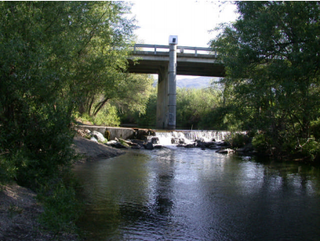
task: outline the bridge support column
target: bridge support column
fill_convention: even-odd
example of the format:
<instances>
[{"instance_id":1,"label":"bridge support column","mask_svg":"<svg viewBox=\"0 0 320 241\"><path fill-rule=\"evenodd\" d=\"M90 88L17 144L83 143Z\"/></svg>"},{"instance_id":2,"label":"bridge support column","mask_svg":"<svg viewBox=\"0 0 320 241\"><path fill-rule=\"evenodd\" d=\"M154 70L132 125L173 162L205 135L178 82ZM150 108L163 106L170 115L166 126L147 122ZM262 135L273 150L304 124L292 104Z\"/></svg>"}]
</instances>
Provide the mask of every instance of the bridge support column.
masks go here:
<instances>
[{"instance_id":1,"label":"bridge support column","mask_svg":"<svg viewBox=\"0 0 320 241\"><path fill-rule=\"evenodd\" d=\"M177 54L177 36L170 36L169 43L169 62L168 66L161 67L158 75L158 83L157 106L157 113L156 128L161 129L167 129L174 130L176 127L176 76Z\"/></svg>"},{"instance_id":2,"label":"bridge support column","mask_svg":"<svg viewBox=\"0 0 320 241\"><path fill-rule=\"evenodd\" d=\"M171 129L172 130L176 129L176 75L177 55L176 51L177 47L177 42L176 40L172 42L170 42L169 58L168 79L169 84L168 95L168 124L167 129Z\"/></svg>"},{"instance_id":3,"label":"bridge support column","mask_svg":"<svg viewBox=\"0 0 320 241\"><path fill-rule=\"evenodd\" d=\"M168 68L167 66L165 67L161 67L159 72L158 75L158 83L157 104L157 109L156 124L156 128L159 129L167 129L168 123L168 115L167 117L168 109Z\"/></svg>"}]
</instances>

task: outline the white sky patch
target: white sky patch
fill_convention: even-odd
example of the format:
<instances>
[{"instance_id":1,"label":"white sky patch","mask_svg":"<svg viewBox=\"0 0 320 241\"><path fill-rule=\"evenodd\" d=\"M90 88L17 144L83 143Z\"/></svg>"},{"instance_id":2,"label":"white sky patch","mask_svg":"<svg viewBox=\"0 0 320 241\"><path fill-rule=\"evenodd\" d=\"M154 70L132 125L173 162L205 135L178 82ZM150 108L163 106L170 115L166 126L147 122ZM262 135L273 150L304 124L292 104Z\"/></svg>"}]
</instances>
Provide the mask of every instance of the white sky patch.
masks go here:
<instances>
[{"instance_id":1,"label":"white sky patch","mask_svg":"<svg viewBox=\"0 0 320 241\"><path fill-rule=\"evenodd\" d=\"M168 45L169 35L178 35L178 45L183 46L188 46L207 47L210 40L215 39L217 32L209 32L209 30L213 30L219 23L235 21L238 16L236 13L236 6L230 2L224 2L222 5L220 1L170 0L158 1L150 0L138 0L132 1L133 5L131 10L137 21L137 24L140 28L135 31L138 42L148 44L155 44Z\"/></svg>"}]
</instances>

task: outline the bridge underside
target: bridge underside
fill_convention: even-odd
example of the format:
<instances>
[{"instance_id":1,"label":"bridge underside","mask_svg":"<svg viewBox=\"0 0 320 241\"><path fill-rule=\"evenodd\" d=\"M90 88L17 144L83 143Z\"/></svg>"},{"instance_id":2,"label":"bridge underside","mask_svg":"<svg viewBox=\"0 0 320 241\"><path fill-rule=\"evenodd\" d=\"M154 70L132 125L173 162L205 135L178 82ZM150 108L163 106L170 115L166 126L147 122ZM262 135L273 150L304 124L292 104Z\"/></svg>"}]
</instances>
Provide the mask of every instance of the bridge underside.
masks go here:
<instances>
[{"instance_id":1,"label":"bridge underside","mask_svg":"<svg viewBox=\"0 0 320 241\"><path fill-rule=\"evenodd\" d=\"M209 58L207 56L194 58L189 57L185 54L182 56L178 53L176 72L177 75L191 75L198 76L221 77L225 77L225 70L223 65L216 63L215 59ZM145 56L144 55L143 59L139 59L135 60L131 59L128 60L129 64L128 71L132 73L159 74L163 68L167 68L169 61L168 56L162 56L159 61L159 55L157 55L157 58Z\"/></svg>"},{"instance_id":2,"label":"bridge underside","mask_svg":"<svg viewBox=\"0 0 320 241\"><path fill-rule=\"evenodd\" d=\"M132 73L151 74L158 74L158 83L157 106L156 128L161 129L171 129L170 119L173 111L170 111L169 108L175 108L175 101L173 101L174 107L169 100L170 96L175 100L176 91L175 88L176 82L175 77L171 80L169 80L169 52L156 52L158 53L138 51L140 52L127 60L129 64L128 68L128 72ZM221 77L225 77L225 70L223 64L216 63L216 59L214 55L203 55L199 54L197 55L193 54L177 53L175 75L191 75L200 76ZM174 91L173 97L171 91L173 87ZM175 122L175 116L174 118L174 124ZM175 123L173 128L175 128Z\"/></svg>"}]
</instances>

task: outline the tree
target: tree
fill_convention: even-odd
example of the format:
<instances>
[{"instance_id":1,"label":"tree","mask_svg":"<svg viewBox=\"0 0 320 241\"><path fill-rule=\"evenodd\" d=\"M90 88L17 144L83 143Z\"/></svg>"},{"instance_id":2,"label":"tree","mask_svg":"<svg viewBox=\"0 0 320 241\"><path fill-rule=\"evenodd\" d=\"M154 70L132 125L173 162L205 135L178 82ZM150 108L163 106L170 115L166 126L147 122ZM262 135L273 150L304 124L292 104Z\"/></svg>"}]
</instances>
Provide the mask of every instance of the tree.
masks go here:
<instances>
[{"instance_id":1,"label":"tree","mask_svg":"<svg viewBox=\"0 0 320 241\"><path fill-rule=\"evenodd\" d=\"M214 89L210 87L211 88L199 89L187 89L185 88L177 89L177 124L182 128L189 128L197 129L203 127L211 129L213 127L212 123L215 121L207 119L208 113L212 112L215 109L220 105L220 96L219 91Z\"/></svg>"},{"instance_id":2,"label":"tree","mask_svg":"<svg viewBox=\"0 0 320 241\"><path fill-rule=\"evenodd\" d=\"M319 115L319 75L320 47L319 42L320 31L319 24L320 4L316 2L236 2L240 16L236 22L226 27L216 40L212 41L211 45L218 51L220 60L225 64L227 76L224 80L229 94L230 102L236 108L235 116L242 119L246 128L263 130L272 140L272 145L279 152L302 147L301 143L308 141L311 137L310 126L311 121L316 119Z\"/></svg>"},{"instance_id":3,"label":"tree","mask_svg":"<svg viewBox=\"0 0 320 241\"><path fill-rule=\"evenodd\" d=\"M86 41L78 51L73 67L74 79L76 85L74 86L75 100L78 104L78 110L81 114L86 114L90 116L96 116L97 114L108 101L119 97L119 90L126 82L131 80L123 70L126 70L127 58L129 52L129 48L132 44L134 26L132 21L127 20L123 15L129 10L125 3L119 2L95 2L90 6L87 7L89 21L85 21L86 25L81 22L87 19L75 20L82 24L82 29L84 37ZM89 1L88 5L92 4Z\"/></svg>"},{"instance_id":4,"label":"tree","mask_svg":"<svg viewBox=\"0 0 320 241\"><path fill-rule=\"evenodd\" d=\"M125 116L130 117L128 116L137 114L137 117L146 113L147 104L150 96L153 92L154 87L153 86L154 80L152 76L145 74L128 74L123 83L119 86L116 98L112 102L117 108L120 115L124 118Z\"/></svg>"},{"instance_id":5,"label":"tree","mask_svg":"<svg viewBox=\"0 0 320 241\"><path fill-rule=\"evenodd\" d=\"M75 195L69 175L70 168L75 156L71 146L73 142L72 115L74 108L82 104L82 96L91 97L99 93L104 93L109 89L113 92L119 75L124 71L119 71L125 64L128 43L129 45L134 22L125 19L124 14L129 10L124 2L70 2L0 2L0 158L0 184L6 179L14 179L20 184L38 190L44 190L45 194L43 199L47 199L49 205L55 212L48 215L55 216L58 229L64 225L69 226L72 217L68 215L59 216L59 210L54 208L62 207L59 202L72 206ZM47 196L50 192L54 196ZM104 83L101 88L100 82ZM67 179L62 178L67 175Z\"/></svg>"},{"instance_id":6,"label":"tree","mask_svg":"<svg viewBox=\"0 0 320 241\"><path fill-rule=\"evenodd\" d=\"M35 178L40 170L44 179L48 178L60 168L70 162L72 136L70 126L72 113L75 107L83 104L82 100L95 98L99 94L113 93L118 91L117 85L124 74L120 68L125 67L127 51L133 27L132 21L126 20L122 15L128 11L126 4L119 2L0 2L1 19L0 28L0 53L2 57L0 61L0 110L1 146L2 152L6 152L8 157L13 157L22 152L26 160L19 159L21 163L16 163L17 179L30 175ZM38 170L33 173L26 174L31 170L35 171L32 167ZM98 106L95 110L96 113L102 107Z\"/></svg>"}]
</instances>

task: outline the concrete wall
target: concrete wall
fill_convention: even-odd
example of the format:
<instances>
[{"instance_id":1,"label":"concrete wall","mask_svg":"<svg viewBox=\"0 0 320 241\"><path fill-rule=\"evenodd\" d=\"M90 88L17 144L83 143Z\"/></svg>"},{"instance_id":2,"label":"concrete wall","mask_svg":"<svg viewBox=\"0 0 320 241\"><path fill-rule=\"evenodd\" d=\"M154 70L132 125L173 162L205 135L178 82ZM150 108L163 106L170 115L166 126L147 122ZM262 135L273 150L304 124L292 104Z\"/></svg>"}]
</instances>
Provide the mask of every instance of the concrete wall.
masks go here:
<instances>
[{"instance_id":1,"label":"concrete wall","mask_svg":"<svg viewBox=\"0 0 320 241\"><path fill-rule=\"evenodd\" d=\"M109 140L113 140L116 138L130 139L135 134L135 130L131 128L112 127L101 126L83 125L79 125L78 128L83 129L88 129L91 131L97 131L101 133L106 137L107 137L105 133L107 132L105 131L109 131L110 135L111 136L107 139Z\"/></svg>"}]
</instances>

